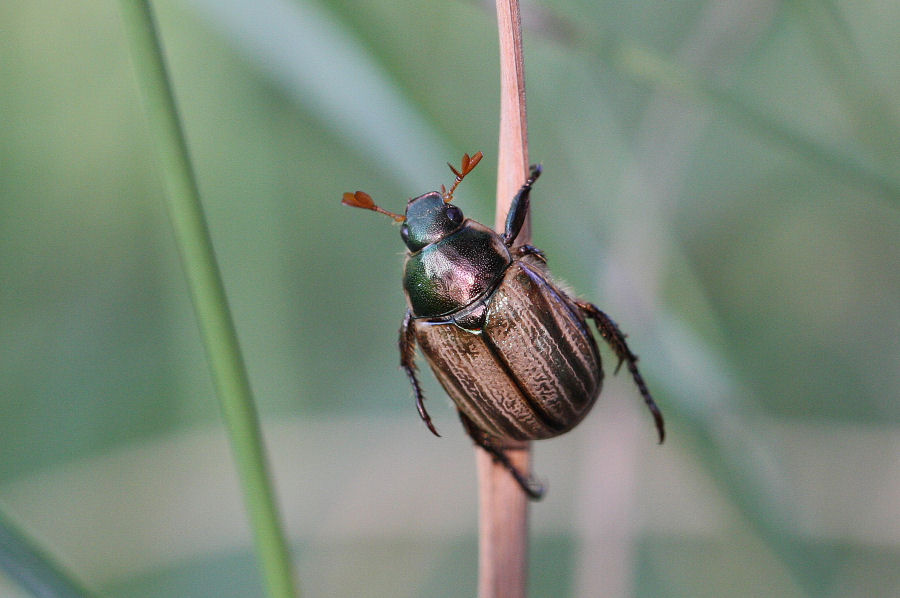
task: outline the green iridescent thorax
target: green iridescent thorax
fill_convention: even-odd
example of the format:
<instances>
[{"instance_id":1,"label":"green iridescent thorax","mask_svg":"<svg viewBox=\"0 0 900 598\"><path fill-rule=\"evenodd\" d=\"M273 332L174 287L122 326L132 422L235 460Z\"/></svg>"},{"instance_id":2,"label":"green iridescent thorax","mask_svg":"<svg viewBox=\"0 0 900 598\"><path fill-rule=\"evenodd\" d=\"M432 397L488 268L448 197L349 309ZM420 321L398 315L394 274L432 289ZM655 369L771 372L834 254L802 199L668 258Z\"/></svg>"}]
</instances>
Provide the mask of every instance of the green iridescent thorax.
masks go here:
<instances>
[{"instance_id":1,"label":"green iridescent thorax","mask_svg":"<svg viewBox=\"0 0 900 598\"><path fill-rule=\"evenodd\" d=\"M409 305L415 317L432 317L450 314L467 306L499 284L503 274L512 261L509 251L500 238L494 231L472 220L465 220L455 231L416 251L411 251L405 264L404 289Z\"/></svg>"}]
</instances>

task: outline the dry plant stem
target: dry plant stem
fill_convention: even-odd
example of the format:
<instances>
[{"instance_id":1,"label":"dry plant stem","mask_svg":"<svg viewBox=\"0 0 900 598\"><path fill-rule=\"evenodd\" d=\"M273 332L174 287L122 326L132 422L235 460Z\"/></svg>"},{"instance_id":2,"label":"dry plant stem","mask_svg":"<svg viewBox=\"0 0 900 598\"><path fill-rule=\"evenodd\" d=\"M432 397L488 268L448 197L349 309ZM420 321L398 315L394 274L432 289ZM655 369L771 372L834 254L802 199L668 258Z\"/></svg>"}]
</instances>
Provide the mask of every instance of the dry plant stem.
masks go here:
<instances>
[{"instance_id":1,"label":"dry plant stem","mask_svg":"<svg viewBox=\"0 0 900 598\"><path fill-rule=\"evenodd\" d=\"M479 485L479 598L524 598L526 594L528 543L528 498L506 469L496 464L488 453L476 446L476 457ZM502 232L511 200L527 177L528 163L523 54L518 0L497 0L501 69L501 107L498 166L496 229ZM512 463L523 472L530 472L530 443L522 443L519 447L507 451ZM516 242L527 244L530 240L530 227L527 220Z\"/></svg>"},{"instance_id":2,"label":"dry plant stem","mask_svg":"<svg viewBox=\"0 0 900 598\"><path fill-rule=\"evenodd\" d=\"M490 454L476 447L476 461L478 472L479 496L479 573L478 598L525 598L528 567L528 497L506 469L496 464ZM528 471L530 463L530 447L526 442L522 448L506 451L513 465L523 471Z\"/></svg>"},{"instance_id":3,"label":"dry plant stem","mask_svg":"<svg viewBox=\"0 0 900 598\"><path fill-rule=\"evenodd\" d=\"M529 171L523 52L518 0L496 0L500 43L501 75L501 105L498 162L497 205L495 228L501 232L505 224L506 214L513 197L526 179ZM530 224L528 219L517 238L519 244L530 243Z\"/></svg>"}]
</instances>

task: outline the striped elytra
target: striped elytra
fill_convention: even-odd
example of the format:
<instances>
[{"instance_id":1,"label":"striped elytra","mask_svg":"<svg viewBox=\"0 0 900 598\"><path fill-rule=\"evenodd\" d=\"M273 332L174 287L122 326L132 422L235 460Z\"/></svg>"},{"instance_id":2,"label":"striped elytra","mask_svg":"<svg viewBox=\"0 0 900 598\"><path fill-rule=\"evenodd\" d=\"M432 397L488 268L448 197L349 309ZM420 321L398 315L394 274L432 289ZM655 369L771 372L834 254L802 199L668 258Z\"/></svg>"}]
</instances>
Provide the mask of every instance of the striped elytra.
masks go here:
<instances>
[{"instance_id":1,"label":"striped elytra","mask_svg":"<svg viewBox=\"0 0 900 598\"><path fill-rule=\"evenodd\" d=\"M502 280L487 302L484 326L480 331L465 330L452 322L431 323L426 320L414 320L415 337L434 373L459 410L492 439L499 442L545 439L567 432L583 419L593 405L601 389L603 375L597 346L580 311L566 295L550 281L539 266L516 259L508 268Z\"/></svg>"}]
</instances>

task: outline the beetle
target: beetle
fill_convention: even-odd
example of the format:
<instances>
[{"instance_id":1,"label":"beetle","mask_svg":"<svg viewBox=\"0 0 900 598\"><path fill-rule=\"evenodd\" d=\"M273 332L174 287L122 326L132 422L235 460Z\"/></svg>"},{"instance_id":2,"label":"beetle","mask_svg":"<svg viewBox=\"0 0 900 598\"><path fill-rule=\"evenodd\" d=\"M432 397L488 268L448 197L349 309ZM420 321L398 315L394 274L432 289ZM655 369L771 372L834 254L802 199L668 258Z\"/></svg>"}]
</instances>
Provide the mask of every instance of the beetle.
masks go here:
<instances>
[{"instance_id":1,"label":"beetle","mask_svg":"<svg viewBox=\"0 0 900 598\"><path fill-rule=\"evenodd\" d=\"M619 359L616 374L624 362L654 420L661 444L665 438L664 419L637 367L637 360L615 322L595 305L570 296L551 280L543 251L527 244L514 245L529 210L531 189L541 173L540 165L530 167L530 175L512 201L502 234L468 218L452 203L454 191L484 156L464 154L459 169L448 163L456 178L449 190L432 191L408 200L404 216L380 208L366 192L344 193L342 204L383 213L401 224L400 235L407 248L403 284L408 307L398 335L401 366L411 383L419 415L432 433L439 435L425 407L415 361L417 343L442 387L454 402L463 425L470 438L507 469L531 499L542 498L543 486L515 467L503 450L526 441L548 438L568 432L586 416L600 394L604 374L600 354L587 320L593 320L598 332Z\"/></svg>"}]
</instances>

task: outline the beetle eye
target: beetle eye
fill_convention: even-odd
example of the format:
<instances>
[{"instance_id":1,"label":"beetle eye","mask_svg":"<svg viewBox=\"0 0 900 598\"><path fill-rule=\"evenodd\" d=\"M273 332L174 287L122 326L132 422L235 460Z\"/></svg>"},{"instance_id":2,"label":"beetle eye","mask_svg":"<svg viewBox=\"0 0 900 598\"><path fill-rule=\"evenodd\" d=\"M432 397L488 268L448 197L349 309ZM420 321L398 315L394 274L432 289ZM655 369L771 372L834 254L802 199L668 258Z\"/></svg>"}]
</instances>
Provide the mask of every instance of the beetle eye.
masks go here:
<instances>
[{"instance_id":1,"label":"beetle eye","mask_svg":"<svg viewBox=\"0 0 900 598\"><path fill-rule=\"evenodd\" d=\"M445 212L447 218L452 222L458 224L463 221L463 216L462 212L457 206L449 205Z\"/></svg>"},{"instance_id":2,"label":"beetle eye","mask_svg":"<svg viewBox=\"0 0 900 598\"><path fill-rule=\"evenodd\" d=\"M401 227L400 230L400 234L403 241L408 244L409 238L409 228L408 224L404 223Z\"/></svg>"}]
</instances>

